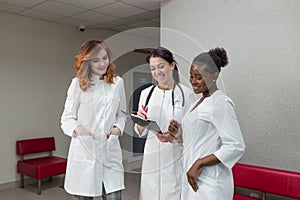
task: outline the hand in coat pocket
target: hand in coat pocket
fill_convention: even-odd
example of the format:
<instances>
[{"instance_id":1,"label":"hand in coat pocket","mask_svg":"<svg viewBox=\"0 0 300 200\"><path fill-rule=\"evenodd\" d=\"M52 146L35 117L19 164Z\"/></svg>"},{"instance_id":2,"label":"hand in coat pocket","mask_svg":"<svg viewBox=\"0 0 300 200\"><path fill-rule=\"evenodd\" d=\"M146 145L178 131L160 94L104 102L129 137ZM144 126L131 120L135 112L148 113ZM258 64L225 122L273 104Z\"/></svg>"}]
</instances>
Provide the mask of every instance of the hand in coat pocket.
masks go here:
<instances>
[{"instance_id":1,"label":"hand in coat pocket","mask_svg":"<svg viewBox=\"0 0 300 200\"><path fill-rule=\"evenodd\" d=\"M85 136L78 136L78 137L74 139L74 161L93 162L95 159L95 155L94 140L93 138L87 135L83 135Z\"/></svg>"},{"instance_id":2,"label":"hand in coat pocket","mask_svg":"<svg viewBox=\"0 0 300 200\"><path fill-rule=\"evenodd\" d=\"M122 163L122 154L121 147L119 141L119 137L116 135L112 135L108 138L107 143L107 158L109 162L120 163Z\"/></svg>"},{"instance_id":3,"label":"hand in coat pocket","mask_svg":"<svg viewBox=\"0 0 300 200\"><path fill-rule=\"evenodd\" d=\"M118 127L114 126L115 127L111 128L107 134L107 139L111 136L109 135L113 135L120 136L121 135L121 131Z\"/></svg>"},{"instance_id":4,"label":"hand in coat pocket","mask_svg":"<svg viewBox=\"0 0 300 200\"><path fill-rule=\"evenodd\" d=\"M75 134L79 136L90 136L94 139L95 139L95 135L89 132L87 129L80 125L81 126L76 127L75 130Z\"/></svg>"}]
</instances>

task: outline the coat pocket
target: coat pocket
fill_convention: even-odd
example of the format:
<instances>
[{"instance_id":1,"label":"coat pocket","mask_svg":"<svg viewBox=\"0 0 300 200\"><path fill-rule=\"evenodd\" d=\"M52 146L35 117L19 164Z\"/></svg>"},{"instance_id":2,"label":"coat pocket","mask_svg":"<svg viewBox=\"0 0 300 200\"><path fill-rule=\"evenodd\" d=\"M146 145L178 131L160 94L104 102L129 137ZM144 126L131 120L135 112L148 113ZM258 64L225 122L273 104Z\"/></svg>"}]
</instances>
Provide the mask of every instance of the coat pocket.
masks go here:
<instances>
[{"instance_id":1,"label":"coat pocket","mask_svg":"<svg viewBox=\"0 0 300 200\"><path fill-rule=\"evenodd\" d=\"M122 154L121 147L119 141L119 137L115 135L110 135L109 139L107 141L107 158L108 162L113 162L122 163Z\"/></svg>"},{"instance_id":2,"label":"coat pocket","mask_svg":"<svg viewBox=\"0 0 300 200\"><path fill-rule=\"evenodd\" d=\"M216 169L216 165L212 165L214 166L203 167L202 171L200 172L200 176L204 176L211 179L215 180L217 175L216 173L217 173Z\"/></svg>"},{"instance_id":3,"label":"coat pocket","mask_svg":"<svg viewBox=\"0 0 300 200\"><path fill-rule=\"evenodd\" d=\"M79 136L75 139L74 152L74 161L87 162L94 162L95 158L95 154L94 141L92 137L90 136Z\"/></svg>"}]
</instances>

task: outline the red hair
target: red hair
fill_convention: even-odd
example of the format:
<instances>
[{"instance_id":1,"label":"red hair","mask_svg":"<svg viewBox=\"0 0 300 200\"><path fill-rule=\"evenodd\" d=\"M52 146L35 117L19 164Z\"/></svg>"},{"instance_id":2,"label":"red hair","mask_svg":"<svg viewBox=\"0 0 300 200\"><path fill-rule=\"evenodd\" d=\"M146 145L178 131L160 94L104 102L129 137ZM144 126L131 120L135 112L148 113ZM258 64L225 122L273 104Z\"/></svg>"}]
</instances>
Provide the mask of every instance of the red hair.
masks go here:
<instances>
[{"instance_id":1,"label":"red hair","mask_svg":"<svg viewBox=\"0 0 300 200\"><path fill-rule=\"evenodd\" d=\"M89 88L94 85L93 84L91 79L92 75L92 72L90 64L90 60L102 49L106 51L110 63L107 69L106 78L106 82L111 84L114 83L113 79L116 75L114 74L115 66L112 62L111 59L111 52L109 48L103 41L95 39L90 39L85 42L81 45L79 53L75 56L75 62L76 76L78 79L81 90L85 92Z\"/></svg>"}]
</instances>

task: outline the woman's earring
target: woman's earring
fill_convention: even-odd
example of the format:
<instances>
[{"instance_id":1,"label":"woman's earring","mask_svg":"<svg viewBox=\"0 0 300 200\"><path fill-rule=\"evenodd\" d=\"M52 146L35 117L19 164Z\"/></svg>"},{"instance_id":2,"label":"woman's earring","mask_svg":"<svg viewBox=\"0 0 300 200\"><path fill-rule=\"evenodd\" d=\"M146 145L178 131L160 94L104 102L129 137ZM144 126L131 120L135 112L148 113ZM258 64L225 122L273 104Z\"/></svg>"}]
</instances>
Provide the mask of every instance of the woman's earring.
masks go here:
<instances>
[{"instance_id":1,"label":"woman's earring","mask_svg":"<svg viewBox=\"0 0 300 200\"><path fill-rule=\"evenodd\" d=\"M216 80L213 80L213 82L216 82Z\"/></svg>"}]
</instances>

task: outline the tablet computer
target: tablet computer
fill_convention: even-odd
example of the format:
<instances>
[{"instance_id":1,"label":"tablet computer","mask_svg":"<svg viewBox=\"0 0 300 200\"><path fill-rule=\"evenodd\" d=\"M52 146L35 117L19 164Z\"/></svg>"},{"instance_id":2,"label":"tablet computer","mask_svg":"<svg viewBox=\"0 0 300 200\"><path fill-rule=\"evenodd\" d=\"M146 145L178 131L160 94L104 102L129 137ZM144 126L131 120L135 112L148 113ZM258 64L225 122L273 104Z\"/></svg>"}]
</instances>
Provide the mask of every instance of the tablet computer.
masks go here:
<instances>
[{"instance_id":1,"label":"tablet computer","mask_svg":"<svg viewBox=\"0 0 300 200\"><path fill-rule=\"evenodd\" d=\"M130 114L131 118L133 121L134 122L148 129L149 130L155 131L159 133L163 133L162 132L156 121L147 119L145 119L137 115L133 114Z\"/></svg>"}]
</instances>

